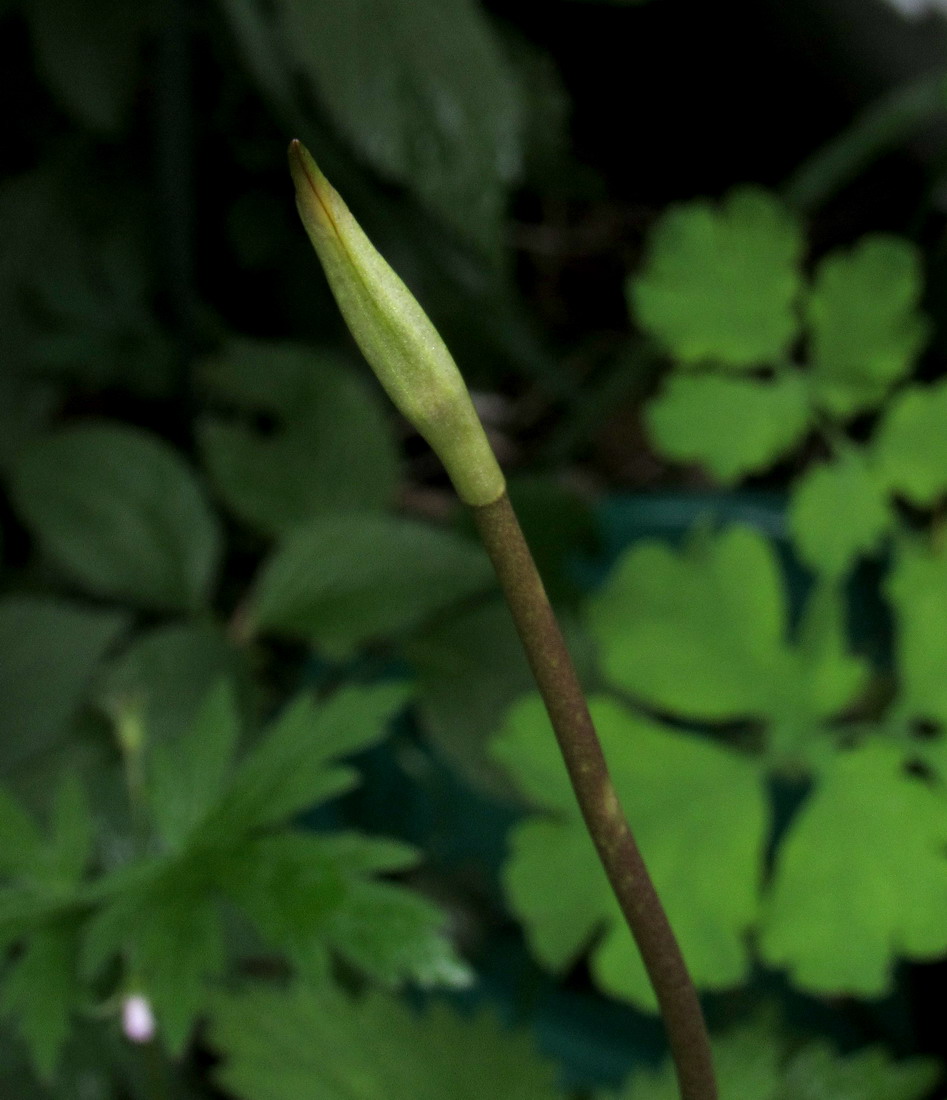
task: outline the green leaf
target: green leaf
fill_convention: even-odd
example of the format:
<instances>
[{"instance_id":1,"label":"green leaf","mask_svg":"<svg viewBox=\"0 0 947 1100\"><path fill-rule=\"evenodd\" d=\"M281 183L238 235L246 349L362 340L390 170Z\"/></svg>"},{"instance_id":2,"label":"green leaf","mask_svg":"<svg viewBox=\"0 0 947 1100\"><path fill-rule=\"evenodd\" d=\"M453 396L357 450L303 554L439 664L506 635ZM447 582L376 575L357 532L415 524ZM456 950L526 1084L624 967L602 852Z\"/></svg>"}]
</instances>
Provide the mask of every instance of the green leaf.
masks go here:
<instances>
[{"instance_id":1,"label":"green leaf","mask_svg":"<svg viewBox=\"0 0 947 1100\"><path fill-rule=\"evenodd\" d=\"M217 998L212 1015L211 1043L223 1056L225 1065L216 1072L219 1084L243 1100L297 1100L304 1096L317 1096L322 1100L480 1100L487 1095L493 1100L558 1100L555 1066L540 1059L525 1033L509 1033L488 1016L464 1017L443 1005L433 1004L424 1015L415 1015L405 1004L378 992L356 1001L329 990L310 991L298 985L287 990L273 991L258 989L236 996Z\"/></svg>"},{"instance_id":2,"label":"green leaf","mask_svg":"<svg viewBox=\"0 0 947 1100\"><path fill-rule=\"evenodd\" d=\"M326 517L313 522L284 539L265 563L254 586L249 609L250 622L259 629L303 638L336 654L348 654L359 645L385 635L408 631L437 611L488 588L492 577L488 560L480 547L454 534L417 522L380 515L354 513Z\"/></svg>"},{"instance_id":3,"label":"green leaf","mask_svg":"<svg viewBox=\"0 0 947 1100\"><path fill-rule=\"evenodd\" d=\"M722 377L706 374L696 376L671 374L661 395L647 407L647 423L654 441L663 454L676 461L701 463L723 484L734 484L748 474L764 471L801 442L807 431L809 415L805 382L797 372L779 375L771 382Z\"/></svg>"},{"instance_id":4,"label":"green leaf","mask_svg":"<svg viewBox=\"0 0 947 1100\"><path fill-rule=\"evenodd\" d=\"M947 952L947 861L942 854L947 841L947 801L940 786L934 787L906 773L903 748L887 742L871 741L835 757L818 778L817 785L779 846L773 882L764 912L759 947L768 964L787 968L795 985L812 993L876 998L888 992L895 958L928 959Z\"/></svg>"},{"instance_id":5,"label":"green leaf","mask_svg":"<svg viewBox=\"0 0 947 1100\"><path fill-rule=\"evenodd\" d=\"M356 781L352 771L329 762L375 743L385 735L387 723L404 704L407 692L402 684L382 684L369 687L344 687L319 706L303 694L286 707L265 732L259 744L244 758L207 823L203 834L219 843L281 823L296 814L350 787Z\"/></svg>"},{"instance_id":6,"label":"green leaf","mask_svg":"<svg viewBox=\"0 0 947 1100\"><path fill-rule=\"evenodd\" d=\"M472 984L473 974L446 939L445 916L433 903L403 887L387 882L353 880L342 903L329 917L328 940L339 956L376 981L386 985L396 985L407 978L422 987L442 987L463 988Z\"/></svg>"},{"instance_id":7,"label":"green leaf","mask_svg":"<svg viewBox=\"0 0 947 1100\"><path fill-rule=\"evenodd\" d=\"M127 625L127 615L94 610L63 600L28 596L8 596L0 601L0 735L0 761L5 772L15 768L31 756L51 747L64 737L80 705L98 663Z\"/></svg>"},{"instance_id":8,"label":"green leaf","mask_svg":"<svg viewBox=\"0 0 947 1100\"><path fill-rule=\"evenodd\" d=\"M631 714L606 698L591 700L592 715L621 801L670 918L695 983L702 989L724 989L744 981L750 971L745 936L757 917L759 887L768 828L768 808L761 773L754 764L705 739L669 730ZM652 989L588 836L539 697L532 696L513 707L494 752L529 800L552 816L532 817L513 831L512 854L504 870L504 883L514 910L524 922L532 949L547 966L562 971L603 930L592 951L591 968L599 987L648 1011L657 1010Z\"/></svg>"},{"instance_id":9,"label":"green leaf","mask_svg":"<svg viewBox=\"0 0 947 1100\"><path fill-rule=\"evenodd\" d=\"M598 643L602 669L611 682L657 708L690 717L717 719L766 714L786 677L787 662L785 598L778 563L768 542L754 531L734 526L717 535L696 539L690 548L680 553L656 541L643 541L626 551L607 582L591 602L588 623Z\"/></svg>"},{"instance_id":10,"label":"green leaf","mask_svg":"<svg viewBox=\"0 0 947 1100\"><path fill-rule=\"evenodd\" d=\"M43 845L43 840L38 828L33 820L7 791L0 787L0 875L5 876L9 875L16 876L28 871L34 863Z\"/></svg>"},{"instance_id":11,"label":"green leaf","mask_svg":"<svg viewBox=\"0 0 947 1100\"><path fill-rule=\"evenodd\" d=\"M799 263L803 242L797 222L775 197L764 191L747 187L732 191L719 206L701 200L670 209L654 227L645 268L629 283L629 296L638 323L661 342L671 354L685 366L709 362L728 369L739 370L773 363L784 356L799 329L794 305L800 289Z\"/></svg>"},{"instance_id":12,"label":"green leaf","mask_svg":"<svg viewBox=\"0 0 947 1100\"><path fill-rule=\"evenodd\" d=\"M947 549L940 545L929 546L919 539L904 538L898 542L894 565L887 579L886 591L895 615L895 647L900 685L900 707L910 716L937 720L947 727L947 633L944 628L947 617Z\"/></svg>"},{"instance_id":13,"label":"green leaf","mask_svg":"<svg viewBox=\"0 0 947 1100\"><path fill-rule=\"evenodd\" d=\"M519 173L521 154L521 110L516 80L480 7L469 0L343 0L318 8L304 0L278 0L285 46L296 65L308 76L331 119L364 160L384 176L413 190L423 203L463 237L495 248L507 188Z\"/></svg>"},{"instance_id":14,"label":"green leaf","mask_svg":"<svg viewBox=\"0 0 947 1100\"><path fill-rule=\"evenodd\" d=\"M32 934L28 943L4 975L0 1006L4 1012L15 1019L18 1031L27 1042L33 1063L41 1076L48 1081L53 1077L63 1044L70 1031L72 1013L78 1007L80 991L76 973L77 933L75 920L47 924Z\"/></svg>"},{"instance_id":15,"label":"green leaf","mask_svg":"<svg viewBox=\"0 0 947 1100\"><path fill-rule=\"evenodd\" d=\"M468 780L495 792L501 782L509 789L485 754L486 739L494 733L512 701L533 688L534 682L506 605L501 600L493 600L473 610L448 618L420 634L407 648L407 654L417 671L417 714L427 735Z\"/></svg>"},{"instance_id":16,"label":"green leaf","mask_svg":"<svg viewBox=\"0 0 947 1100\"><path fill-rule=\"evenodd\" d=\"M876 553L893 520L883 487L859 451L849 450L833 461L809 469L794 485L789 514L789 525L792 538L801 559L817 573L838 581L848 574L859 557Z\"/></svg>"},{"instance_id":17,"label":"green leaf","mask_svg":"<svg viewBox=\"0 0 947 1100\"><path fill-rule=\"evenodd\" d=\"M222 679L235 679L239 669L239 656L218 626L209 624L172 623L143 632L103 670L96 691L97 700L107 710L130 704L140 715L150 741L161 742L186 733L192 724L209 690Z\"/></svg>"},{"instance_id":18,"label":"green leaf","mask_svg":"<svg viewBox=\"0 0 947 1100\"><path fill-rule=\"evenodd\" d=\"M191 834L219 801L230 773L240 729L240 722L233 694L223 681L207 695L191 729L177 738L154 745L149 755L147 792L152 817L163 842L170 849L181 849Z\"/></svg>"},{"instance_id":19,"label":"green leaf","mask_svg":"<svg viewBox=\"0 0 947 1100\"><path fill-rule=\"evenodd\" d=\"M221 538L219 528L191 471L178 453L162 441L134 428L100 421L68 428L39 440L25 450L15 470L12 487L15 506L45 552L89 592L161 609L194 610L206 603L217 570Z\"/></svg>"},{"instance_id":20,"label":"green leaf","mask_svg":"<svg viewBox=\"0 0 947 1100\"><path fill-rule=\"evenodd\" d=\"M169 864L163 871L145 879L139 889L126 889L97 911L85 930L82 952L83 970L91 978L116 954L127 959L127 969L141 991L149 997L166 1044L173 1055L181 1054L198 1014L206 1006L211 982L224 972L225 946L217 902L193 867L185 864Z\"/></svg>"},{"instance_id":21,"label":"green leaf","mask_svg":"<svg viewBox=\"0 0 947 1100\"><path fill-rule=\"evenodd\" d=\"M199 428L203 458L225 502L240 518L269 534L281 534L292 526L333 510L383 508L392 502L398 481L398 459L392 434L374 390L348 367L324 352L318 353L304 347L242 340L231 345L207 364L205 379L213 395L237 408L242 418L205 417ZM262 413L276 420L275 428L262 434L248 418Z\"/></svg>"},{"instance_id":22,"label":"green leaf","mask_svg":"<svg viewBox=\"0 0 947 1100\"><path fill-rule=\"evenodd\" d=\"M934 507L947 490L947 380L927 387L910 386L895 395L885 409L884 416L871 444L871 459L877 470L879 479L888 490L923 508Z\"/></svg>"},{"instance_id":23,"label":"green leaf","mask_svg":"<svg viewBox=\"0 0 947 1100\"><path fill-rule=\"evenodd\" d=\"M767 1021L751 1023L713 1040L713 1051L719 1091L722 1097L758 1100L922 1100L938 1077L938 1067L932 1060L914 1059L897 1062L883 1048L868 1048L843 1056L821 1041L808 1041L792 1055L786 1055L790 1045ZM659 1069L634 1072L615 1100L677 1100L679 1095L673 1063L668 1057ZM598 1100L611 1100L609 1094L602 1093Z\"/></svg>"},{"instance_id":24,"label":"green leaf","mask_svg":"<svg viewBox=\"0 0 947 1100\"><path fill-rule=\"evenodd\" d=\"M880 235L866 236L850 251L832 253L819 264L806 309L812 367L810 377L814 402L832 414L843 418L878 406L893 385L909 372L928 335L929 325L918 309L922 288L921 259L916 247L902 238Z\"/></svg>"},{"instance_id":25,"label":"green leaf","mask_svg":"<svg viewBox=\"0 0 947 1100\"><path fill-rule=\"evenodd\" d=\"M117 0L99 0L90 8L79 0L25 0L24 9L29 25L37 69L59 102L81 123L104 135L113 135L123 127L132 106L137 76L139 48L149 23L147 9Z\"/></svg>"},{"instance_id":26,"label":"green leaf","mask_svg":"<svg viewBox=\"0 0 947 1100\"><path fill-rule=\"evenodd\" d=\"M789 1060L780 1086L773 1100L923 1100L940 1076L940 1069L934 1060L917 1058L897 1062L883 1047L871 1047L841 1057L824 1042L813 1042L805 1047Z\"/></svg>"}]
</instances>

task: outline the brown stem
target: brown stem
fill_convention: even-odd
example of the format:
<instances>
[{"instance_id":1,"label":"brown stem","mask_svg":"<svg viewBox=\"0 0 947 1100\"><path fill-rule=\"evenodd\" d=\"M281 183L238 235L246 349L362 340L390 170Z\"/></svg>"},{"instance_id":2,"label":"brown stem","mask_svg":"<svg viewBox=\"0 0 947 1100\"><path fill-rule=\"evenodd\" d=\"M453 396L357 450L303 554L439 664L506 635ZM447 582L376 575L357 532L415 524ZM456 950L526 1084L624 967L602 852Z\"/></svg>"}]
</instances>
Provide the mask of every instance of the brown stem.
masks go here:
<instances>
[{"instance_id":1,"label":"brown stem","mask_svg":"<svg viewBox=\"0 0 947 1100\"><path fill-rule=\"evenodd\" d=\"M658 1000L678 1078L681 1100L718 1100L709 1040L699 1000L664 910L619 803L577 674L510 501L505 492L495 503L472 508L477 527L494 566L552 724L586 825L642 958Z\"/></svg>"}]
</instances>

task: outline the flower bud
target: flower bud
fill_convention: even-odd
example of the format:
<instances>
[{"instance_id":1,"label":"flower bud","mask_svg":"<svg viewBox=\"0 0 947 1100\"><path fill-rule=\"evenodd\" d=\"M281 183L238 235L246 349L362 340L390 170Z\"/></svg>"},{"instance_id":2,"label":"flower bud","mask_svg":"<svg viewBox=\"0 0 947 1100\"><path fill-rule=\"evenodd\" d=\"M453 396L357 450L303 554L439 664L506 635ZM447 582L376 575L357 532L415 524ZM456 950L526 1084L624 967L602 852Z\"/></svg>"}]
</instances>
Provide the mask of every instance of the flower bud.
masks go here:
<instances>
[{"instance_id":1,"label":"flower bud","mask_svg":"<svg viewBox=\"0 0 947 1100\"><path fill-rule=\"evenodd\" d=\"M305 148L297 141L291 142L289 156L299 213L347 324L370 366L399 410L439 456L461 499L474 507L492 503L504 493L504 479L460 372L433 325L405 285L372 245L336 191L328 183Z\"/></svg>"},{"instance_id":2,"label":"flower bud","mask_svg":"<svg viewBox=\"0 0 947 1100\"><path fill-rule=\"evenodd\" d=\"M143 994L129 994L122 1002L122 1030L128 1039L136 1043L144 1043L149 1042L154 1038L156 1031L156 1023L150 1001Z\"/></svg>"}]
</instances>

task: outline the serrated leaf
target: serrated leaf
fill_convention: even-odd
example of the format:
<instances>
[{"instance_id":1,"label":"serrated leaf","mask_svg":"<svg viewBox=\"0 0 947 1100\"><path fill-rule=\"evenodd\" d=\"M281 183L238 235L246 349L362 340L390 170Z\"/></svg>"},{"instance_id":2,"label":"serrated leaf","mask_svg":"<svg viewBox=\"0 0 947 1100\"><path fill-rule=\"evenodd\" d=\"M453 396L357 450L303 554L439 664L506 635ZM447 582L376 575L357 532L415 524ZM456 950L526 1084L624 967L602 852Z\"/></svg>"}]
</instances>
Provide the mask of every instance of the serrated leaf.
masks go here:
<instances>
[{"instance_id":1,"label":"serrated leaf","mask_svg":"<svg viewBox=\"0 0 947 1100\"><path fill-rule=\"evenodd\" d=\"M162 841L170 849L180 849L218 801L228 780L240 731L240 721L233 694L223 681L206 696L191 729L176 738L153 745L148 756L147 791L150 811Z\"/></svg>"},{"instance_id":2,"label":"serrated leaf","mask_svg":"<svg viewBox=\"0 0 947 1100\"><path fill-rule=\"evenodd\" d=\"M359 645L377 637L407 631L438 610L488 588L492 576L487 556L474 544L451 533L418 522L367 513L333 515L312 522L283 540L264 564L253 588L248 615L256 628L306 639L336 654L347 654Z\"/></svg>"},{"instance_id":3,"label":"serrated leaf","mask_svg":"<svg viewBox=\"0 0 947 1100\"><path fill-rule=\"evenodd\" d=\"M139 634L125 650L108 663L98 682L96 696L104 709L111 710L117 705L132 705L138 712L150 741L161 742L185 733L191 726L208 691L221 680L234 678L239 669L239 656L218 626L209 624L171 623Z\"/></svg>"},{"instance_id":4,"label":"serrated leaf","mask_svg":"<svg viewBox=\"0 0 947 1100\"><path fill-rule=\"evenodd\" d=\"M657 708L690 717L717 719L766 714L786 678L787 662L785 597L778 564L770 544L753 530L734 526L717 535L699 539L682 553L658 542L644 541L628 549L607 582L589 604L589 624L598 644L602 669L611 682Z\"/></svg>"},{"instance_id":5,"label":"serrated leaf","mask_svg":"<svg viewBox=\"0 0 947 1100\"><path fill-rule=\"evenodd\" d=\"M831 462L811 468L794 484L789 513L790 534L801 559L817 573L838 581L849 573L858 558L876 552L893 519L883 487L859 451L850 450Z\"/></svg>"},{"instance_id":6,"label":"serrated leaf","mask_svg":"<svg viewBox=\"0 0 947 1100\"><path fill-rule=\"evenodd\" d=\"M777 376L772 382L722 377L710 374L696 375L671 374L660 396L649 404L647 411L647 423L654 442L664 455L680 462L700 462L723 484L734 484L748 474L763 471L801 442L807 430L809 417L806 386L801 376L794 372Z\"/></svg>"},{"instance_id":7,"label":"serrated leaf","mask_svg":"<svg viewBox=\"0 0 947 1100\"><path fill-rule=\"evenodd\" d=\"M0 1005L5 1013L15 1018L17 1029L28 1045L33 1063L41 1076L48 1081L53 1077L62 1046L70 1030L71 1016L79 1001L79 989L76 972L77 930L74 920L49 924L33 933L25 948L4 975Z\"/></svg>"},{"instance_id":8,"label":"serrated leaf","mask_svg":"<svg viewBox=\"0 0 947 1100\"><path fill-rule=\"evenodd\" d=\"M942 853L947 841L947 800L941 787L932 787L905 772L903 747L886 742L870 741L849 752L840 754L822 771L815 788L780 845L759 941L761 954L769 964L787 968L795 985L814 993L878 997L888 991L895 958L926 959L947 953L947 862Z\"/></svg>"},{"instance_id":9,"label":"serrated leaf","mask_svg":"<svg viewBox=\"0 0 947 1100\"><path fill-rule=\"evenodd\" d=\"M0 601L0 735L0 760L5 771L10 771L30 756L51 747L65 735L101 659L126 626L129 618L124 614L91 609L68 601L45 597L9 596Z\"/></svg>"},{"instance_id":10,"label":"serrated leaf","mask_svg":"<svg viewBox=\"0 0 947 1100\"><path fill-rule=\"evenodd\" d=\"M222 974L225 960L225 943L216 901L192 866L168 864L166 869L146 880L138 890L128 889L97 911L84 932L83 968L92 977L115 954L127 959L128 970L151 1002L164 1040L173 1054L181 1053L197 1016L208 1000L210 983Z\"/></svg>"},{"instance_id":11,"label":"serrated leaf","mask_svg":"<svg viewBox=\"0 0 947 1100\"><path fill-rule=\"evenodd\" d=\"M756 918L763 856L768 829L768 808L761 773L754 764L705 739L669 730L629 713L606 698L592 698L591 711L621 801L668 914L695 983L703 989L723 989L744 981L750 968L744 936ZM555 816L531 818L512 833L512 854L504 870L505 887L515 910L524 922L532 949L546 965L561 971L602 930L590 957L592 972L601 989L655 1012L654 993L589 839L540 700L532 695L513 708L495 745L496 756L535 806ZM727 891L719 889L722 876L727 880Z\"/></svg>"},{"instance_id":12,"label":"serrated leaf","mask_svg":"<svg viewBox=\"0 0 947 1100\"><path fill-rule=\"evenodd\" d=\"M947 490L947 381L924 387L911 385L895 395L887 406L882 420L872 440L870 455L880 480L888 490L923 508L933 507Z\"/></svg>"},{"instance_id":13,"label":"serrated leaf","mask_svg":"<svg viewBox=\"0 0 947 1100\"><path fill-rule=\"evenodd\" d=\"M517 84L482 10L469 0L342 0L320 9L303 0L280 0L278 7L286 50L315 86L318 97L337 127L363 158L381 174L412 189L422 202L465 238L494 247L506 190L519 171L521 155L521 111Z\"/></svg>"},{"instance_id":14,"label":"serrated leaf","mask_svg":"<svg viewBox=\"0 0 947 1100\"><path fill-rule=\"evenodd\" d=\"M847 1055L840 1055L824 1042L813 1042L805 1047L789 1060L780 1086L772 1100L922 1100L941 1075L937 1063L931 1059L915 1058L896 1062L887 1050L880 1047L867 1048Z\"/></svg>"},{"instance_id":15,"label":"serrated leaf","mask_svg":"<svg viewBox=\"0 0 947 1100\"><path fill-rule=\"evenodd\" d=\"M278 534L317 515L345 509L381 509L392 502L398 479L398 460L392 435L375 393L350 368L327 353L318 353L307 347L242 340L231 345L206 365L205 380L216 399L234 404L243 418L206 417L198 428L205 463L225 502L240 518L269 534ZM264 434L245 418L262 412L275 419L276 425Z\"/></svg>"},{"instance_id":16,"label":"serrated leaf","mask_svg":"<svg viewBox=\"0 0 947 1100\"><path fill-rule=\"evenodd\" d=\"M92 593L160 609L194 610L206 603L219 562L221 533L196 480L179 454L162 441L138 429L100 421L78 425L38 440L24 451L14 471L12 490L16 508L46 553L78 583Z\"/></svg>"},{"instance_id":17,"label":"serrated leaf","mask_svg":"<svg viewBox=\"0 0 947 1100\"><path fill-rule=\"evenodd\" d=\"M344 687L319 706L304 694L287 706L265 732L258 746L243 759L203 830L205 837L218 839L245 835L279 823L354 784L353 773L334 764L334 760L377 742L385 735L387 723L403 705L407 694L402 684L382 684L369 687Z\"/></svg>"},{"instance_id":18,"label":"serrated leaf","mask_svg":"<svg viewBox=\"0 0 947 1100\"><path fill-rule=\"evenodd\" d=\"M908 373L926 340L930 327L918 308L922 291L921 259L916 247L902 238L874 234L863 238L851 251L832 253L819 264L806 308L806 319L810 335L811 383L814 402L835 416L846 417L879 405L893 384Z\"/></svg>"},{"instance_id":19,"label":"serrated leaf","mask_svg":"<svg viewBox=\"0 0 947 1100\"><path fill-rule=\"evenodd\" d=\"M342 902L329 916L328 941L340 957L374 980L385 985L396 985L408 979L422 987L467 987L473 982L470 968L461 960L445 935L445 916L434 904L417 894L395 884L376 881L352 880Z\"/></svg>"},{"instance_id":20,"label":"serrated leaf","mask_svg":"<svg viewBox=\"0 0 947 1100\"><path fill-rule=\"evenodd\" d=\"M493 1100L557 1100L554 1065L539 1058L525 1034L502 1030L489 1016L465 1017L438 1003L416 1016L405 1004L376 992L357 1002L331 990L310 991L298 985L283 991L259 990L216 1000L212 1017L211 1043L224 1057L224 1066L217 1071L218 1082L243 1100L294 1100L310 1095L329 1100L479 1100L488 1095Z\"/></svg>"},{"instance_id":21,"label":"serrated leaf","mask_svg":"<svg viewBox=\"0 0 947 1100\"><path fill-rule=\"evenodd\" d=\"M899 542L894 563L885 587L895 615L895 648L900 686L900 707L911 717L933 719L947 726L947 633L943 628L947 618L947 551L941 545L927 546L922 541L904 538Z\"/></svg>"},{"instance_id":22,"label":"serrated leaf","mask_svg":"<svg viewBox=\"0 0 947 1100\"><path fill-rule=\"evenodd\" d=\"M736 371L781 360L799 329L794 305L801 286L798 266L802 250L802 236L797 222L775 197L762 190L747 187L732 191L720 205L698 201L670 209L654 227L645 268L629 284L630 301L639 324L658 339L683 366L711 363Z\"/></svg>"},{"instance_id":23,"label":"serrated leaf","mask_svg":"<svg viewBox=\"0 0 947 1100\"><path fill-rule=\"evenodd\" d=\"M138 66L138 52L148 25L147 13L136 5L125 4L120 0L98 0L93 10L76 0L26 0L24 11L28 21L37 68L58 101L79 121L101 134L112 135L121 128L132 105Z\"/></svg>"}]
</instances>

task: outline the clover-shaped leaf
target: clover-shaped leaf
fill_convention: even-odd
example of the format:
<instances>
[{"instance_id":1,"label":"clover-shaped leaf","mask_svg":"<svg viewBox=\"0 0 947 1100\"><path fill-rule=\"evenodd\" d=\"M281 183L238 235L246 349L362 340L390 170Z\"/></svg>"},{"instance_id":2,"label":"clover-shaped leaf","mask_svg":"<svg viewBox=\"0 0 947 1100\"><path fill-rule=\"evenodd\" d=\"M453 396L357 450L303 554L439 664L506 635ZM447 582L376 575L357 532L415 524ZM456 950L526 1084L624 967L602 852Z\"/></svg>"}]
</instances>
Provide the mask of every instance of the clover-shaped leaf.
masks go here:
<instances>
[{"instance_id":1,"label":"clover-shaped leaf","mask_svg":"<svg viewBox=\"0 0 947 1100\"><path fill-rule=\"evenodd\" d=\"M715 536L700 536L682 553L653 540L639 543L628 550L590 606L590 625L597 641L603 670L611 682L657 708L690 717L719 719L767 713L776 681L784 680L787 657L785 600L778 564L769 543L755 531L735 526Z\"/></svg>"},{"instance_id":2,"label":"clover-shaped leaf","mask_svg":"<svg viewBox=\"0 0 947 1100\"><path fill-rule=\"evenodd\" d=\"M874 739L834 757L819 776L817 784L779 847L772 887L764 912L759 947L765 962L789 969L794 984L813 993L878 997L888 990L895 958L931 958L947 951L947 800L943 787L930 785L907 773L902 746Z\"/></svg>"},{"instance_id":3,"label":"clover-shaped leaf","mask_svg":"<svg viewBox=\"0 0 947 1100\"><path fill-rule=\"evenodd\" d=\"M947 380L930 386L911 386L898 393L889 404L872 442L871 454L881 480L889 490L918 506L930 508L947 492Z\"/></svg>"},{"instance_id":4,"label":"clover-shaped leaf","mask_svg":"<svg viewBox=\"0 0 947 1100\"><path fill-rule=\"evenodd\" d=\"M811 381L814 402L830 413L844 418L879 405L893 384L907 374L925 341L930 326L917 309L923 287L919 252L910 242L896 237L876 235L865 238L848 252L833 252L819 265L807 305L807 322L810 333Z\"/></svg>"},{"instance_id":5,"label":"clover-shaped leaf","mask_svg":"<svg viewBox=\"0 0 947 1100\"><path fill-rule=\"evenodd\" d=\"M798 267L803 241L798 224L776 198L757 188L742 188L730 193L719 207L707 202L693 202L668 211L654 229L646 267L630 284L630 299L639 324L658 339L684 366L709 362L735 371L767 364L782 358L799 328L794 305L800 286Z\"/></svg>"},{"instance_id":6,"label":"clover-shaped leaf","mask_svg":"<svg viewBox=\"0 0 947 1100\"><path fill-rule=\"evenodd\" d=\"M768 825L768 809L760 771L751 762L707 740L670 730L631 714L609 699L593 698L590 708L621 800L663 900L694 980L700 988L721 989L743 981L749 967L744 935L756 917L763 854ZM654 993L589 839L539 697L529 696L513 707L494 747L495 755L540 814L516 827L503 879L514 910L524 921L533 950L546 965L559 971L572 962L600 931L604 933L592 951L592 971L601 988L654 1012Z\"/></svg>"},{"instance_id":7,"label":"clover-shaped leaf","mask_svg":"<svg viewBox=\"0 0 947 1100\"><path fill-rule=\"evenodd\" d=\"M802 560L815 571L833 579L839 579L847 574L859 556L870 554L876 550L892 519L883 487L859 451L851 450L829 463L810 468L794 486L789 516L790 531L796 548Z\"/></svg>"},{"instance_id":8,"label":"clover-shaped leaf","mask_svg":"<svg viewBox=\"0 0 947 1100\"><path fill-rule=\"evenodd\" d=\"M800 442L808 426L808 410L806 386L800 374L793 372L781 375L770 382L706 374L696 375L672 374L659 397L648 407L647 420L651 434L662 454L677 461L702 463L721 483L732 484L748 474L765 470Z\"/></svg>"},{"instance_id":9,"label":"clover-shaped leaf","mask_svg":"<svg viewBox=\"0 0 947 1100\"><path fill-rule=\"evenodd\" d=\"M905 539L899 543L894 566L888 577L886 589L895 613L895 644L903 710L911 717L933 719L947 726L947 630L947 551L939 545L929 546L919 539Z\"/></svg>"}]
</instances>

